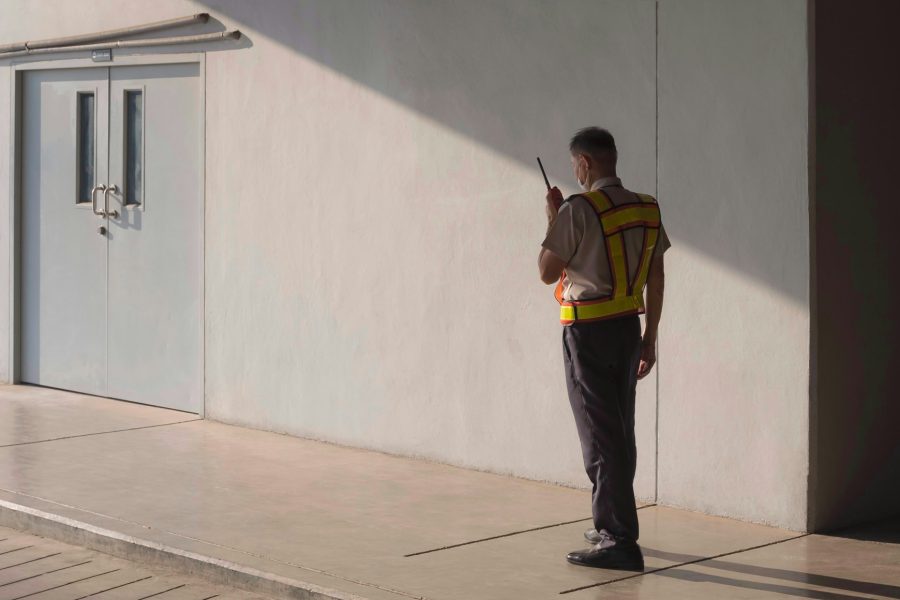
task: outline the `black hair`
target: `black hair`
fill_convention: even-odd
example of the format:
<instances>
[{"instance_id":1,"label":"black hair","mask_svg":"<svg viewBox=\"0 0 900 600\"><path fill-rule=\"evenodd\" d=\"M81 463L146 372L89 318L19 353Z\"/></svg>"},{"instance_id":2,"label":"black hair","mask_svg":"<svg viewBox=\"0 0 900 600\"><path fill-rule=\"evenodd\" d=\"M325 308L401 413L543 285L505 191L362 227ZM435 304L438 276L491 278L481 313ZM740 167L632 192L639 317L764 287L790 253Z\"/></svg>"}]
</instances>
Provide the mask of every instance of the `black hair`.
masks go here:
<instances>
[{"instance_id":1,"label":"black hair","mask_svg":"<svg viewBox=\"0 0 900 600\"><path fill-rule=\"evenodd\" d=\"M578 131L572 138L569 145L570 152L574 154L576 153L585 154L597 159L600 154L605 151L611 152L614 160L617 158L617 151L614 138L608 130L593 126L584 128Z\"/></svg>"}]
</instances>

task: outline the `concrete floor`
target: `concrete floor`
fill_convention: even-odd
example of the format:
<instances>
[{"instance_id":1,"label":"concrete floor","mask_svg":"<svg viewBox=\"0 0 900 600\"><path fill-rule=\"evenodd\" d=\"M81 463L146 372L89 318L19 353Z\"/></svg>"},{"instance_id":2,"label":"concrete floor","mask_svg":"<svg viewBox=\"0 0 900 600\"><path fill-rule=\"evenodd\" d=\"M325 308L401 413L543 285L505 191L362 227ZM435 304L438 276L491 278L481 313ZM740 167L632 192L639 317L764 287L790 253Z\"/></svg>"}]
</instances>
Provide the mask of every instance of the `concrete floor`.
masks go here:
<instances>
[{"instance_id":1,"label":"concrete floor","mask_svg":"<svg viewBox=\"0 0 900 600\"><path fill-rule=\"evenodd\" d=\"M190 414L31 386L0 386L0 507L8 522L11 511L48 518L89 531L106 531L125 539L269 578L307 582L321 597L448 600L545 598L562 594L572 598L779 598L792 595L807 598L900 598L900 540L895 523L849 533L844 537L809 535L658 506L640 508L641 539L647 570L642 574L581 568L564 561L567 551L586 547L581 533L590 526L589 492L334 445L196 419Z\"/></svg>"}]
</instances>

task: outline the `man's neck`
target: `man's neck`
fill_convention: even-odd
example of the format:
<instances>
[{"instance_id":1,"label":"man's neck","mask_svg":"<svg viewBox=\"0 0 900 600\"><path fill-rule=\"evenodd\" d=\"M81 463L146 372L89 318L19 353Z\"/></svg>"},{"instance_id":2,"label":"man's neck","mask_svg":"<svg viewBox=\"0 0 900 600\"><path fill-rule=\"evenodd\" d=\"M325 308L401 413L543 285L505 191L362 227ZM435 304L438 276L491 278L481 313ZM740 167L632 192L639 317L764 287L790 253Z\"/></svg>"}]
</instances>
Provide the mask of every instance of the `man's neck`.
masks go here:
<instances>
[{"instance_id":1,"label":"man's neck","mask_svg":"<svg viewBox=\"0 0 900 600\"><path fill-rule=\"evenodd\" d=\"M599 180L610 178L616 178L618 177L614 170L610 173L608 172L604 173L594 172L590 173L590 180L588 184L588 189L592 189L596 184Z\"/></svg>"}]
</instances>

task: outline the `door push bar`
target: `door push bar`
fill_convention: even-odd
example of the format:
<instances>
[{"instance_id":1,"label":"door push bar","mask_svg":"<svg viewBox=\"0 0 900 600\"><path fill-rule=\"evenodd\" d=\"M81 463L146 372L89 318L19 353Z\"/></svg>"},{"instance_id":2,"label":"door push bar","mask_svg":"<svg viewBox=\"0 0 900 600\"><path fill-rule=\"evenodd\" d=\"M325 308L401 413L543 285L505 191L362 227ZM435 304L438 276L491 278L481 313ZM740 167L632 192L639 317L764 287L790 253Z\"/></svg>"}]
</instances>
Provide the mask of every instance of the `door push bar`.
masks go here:
<instances>
[{"instance_id":1,"label":"door push bar","mask_svg":"<svg viewBox=\"0 0 900 600\"><path fill-rule=\"evenodd\" d=\"M109 201L108 203L110 193L118 193L118 189L115 184L111 186L107 186L104 192L104 212L106 216L114 218L118 218L119 214L117 210L109 211Z\"/></svg>"},{"instance_id":2,"label":"door push bar","mask_svg":"<svg viewBox=\"0 0 900 600\"><path fill-rule=\"evenodd\" d=\"M108 205L109 193L111 192L115 193L119 191L116 185L109 186L101 184L92 188L91 193L92 212L96 215L102 218L110 217L118 218L119 214L117 210L109 211ZM98 191L102 191L104 195L104 208L98 212L96 202L96 194Z\"/></svg>"}]
</instances>

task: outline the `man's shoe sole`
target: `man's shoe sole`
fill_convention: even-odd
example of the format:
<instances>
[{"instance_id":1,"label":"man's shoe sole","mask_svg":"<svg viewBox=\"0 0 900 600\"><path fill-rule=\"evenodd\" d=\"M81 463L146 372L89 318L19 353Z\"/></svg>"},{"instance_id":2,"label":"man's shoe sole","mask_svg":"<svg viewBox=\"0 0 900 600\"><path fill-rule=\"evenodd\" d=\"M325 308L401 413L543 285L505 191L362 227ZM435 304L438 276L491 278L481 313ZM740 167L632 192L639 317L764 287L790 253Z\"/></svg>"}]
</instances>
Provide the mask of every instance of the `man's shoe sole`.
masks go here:
<instances>
[{"instance_id":1,"label":"man's shoe sole","mask_svg":"<svg viewBox=\"0 0 900 600\"><path fill-rule=\"evenodd\" d=\"M645 571L644 565L630 564L621 563L617 564L591 564L577 561L567 558L567 561L571 564L578 566L615 570L620 570L636 572L641 572Z\"/></svg>"}]
</instances>

